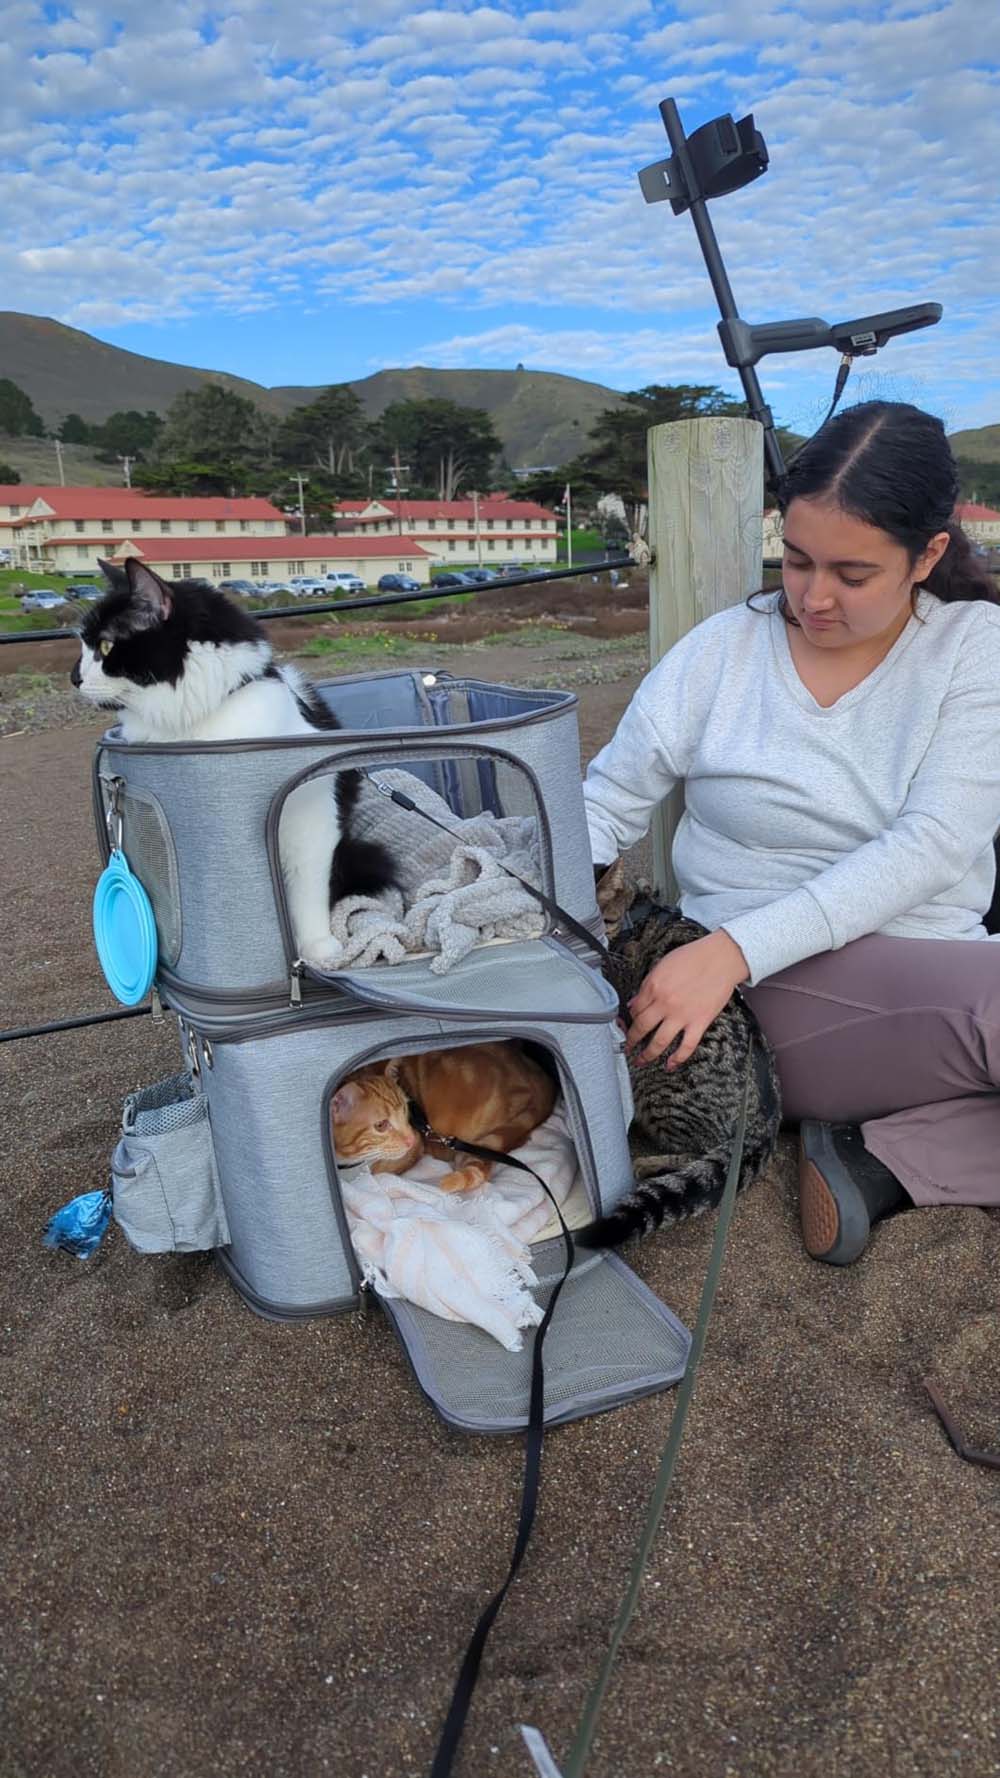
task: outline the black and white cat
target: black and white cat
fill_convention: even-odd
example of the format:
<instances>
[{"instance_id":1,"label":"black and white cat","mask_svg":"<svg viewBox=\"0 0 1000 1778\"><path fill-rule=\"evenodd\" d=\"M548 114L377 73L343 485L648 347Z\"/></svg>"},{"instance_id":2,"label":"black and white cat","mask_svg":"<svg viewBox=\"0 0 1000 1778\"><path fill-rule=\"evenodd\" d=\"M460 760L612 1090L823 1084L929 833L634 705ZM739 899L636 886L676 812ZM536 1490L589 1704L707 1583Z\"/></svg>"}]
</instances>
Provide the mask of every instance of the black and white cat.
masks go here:
<instances>
[{"instance_id":1,"label":"black and white cat","mask_svg":"<svg viewBox=\"0 0 1000 1778\"><path fill-rule=\"evenodd\" d=\"M71 674L72 683L94 706L119 710L122 735L129 742L217 741L290 736L340 728L340 724L308 680L290 665L276 665L260 624L204 581L167 582L134 557L123 566L101 563L111 590L87 612L80 626L81 656ZM352 768L305 783L287 797L280 824L279 851L298 954L319 969L333 968L342 952L330 932L330 907L346 894L376 894L397 884L397 871L386 847L351 835L351 817L361 789L361 772Z\"/></svg>"}]
</instances>

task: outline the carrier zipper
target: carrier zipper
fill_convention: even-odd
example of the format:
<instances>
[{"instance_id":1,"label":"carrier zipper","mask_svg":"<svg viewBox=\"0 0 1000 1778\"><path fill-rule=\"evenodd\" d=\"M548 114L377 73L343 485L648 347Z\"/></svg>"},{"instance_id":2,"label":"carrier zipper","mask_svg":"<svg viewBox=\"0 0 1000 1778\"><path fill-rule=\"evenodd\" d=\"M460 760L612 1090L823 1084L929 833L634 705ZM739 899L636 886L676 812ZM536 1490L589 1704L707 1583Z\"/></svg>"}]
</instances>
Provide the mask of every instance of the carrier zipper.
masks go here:
<instances>
[{"instance_id":1,"label":"carrier zipper","mask_svg":"<svg viewBox=\"0 0 1000 1778\"><path fill-rule=\"evenodd\" d=\"M294 960L291 966L290 977L289 999L291 1007L301 1007L302 1001L302 974L305 966L303 960L299 958Z\"/></svg>"}]
</instances>

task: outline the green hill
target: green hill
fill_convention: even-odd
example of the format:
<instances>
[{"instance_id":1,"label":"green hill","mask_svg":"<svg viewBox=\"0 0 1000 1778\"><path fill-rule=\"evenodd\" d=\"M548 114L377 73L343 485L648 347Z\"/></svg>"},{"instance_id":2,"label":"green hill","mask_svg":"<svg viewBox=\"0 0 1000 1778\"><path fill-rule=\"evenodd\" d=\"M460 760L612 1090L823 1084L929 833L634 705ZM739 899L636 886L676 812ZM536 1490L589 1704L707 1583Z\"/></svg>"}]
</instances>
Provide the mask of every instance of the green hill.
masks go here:
<instances>
[{"instance_id":1,"label":"green hill","mask_svg":"<svg viewBox=\"0 0 1000 1778\"><path fill-rule=\"evenodd\" d=\"M105 344L86 333L50 319L8 311L0 313L0 377L9 377L27 392L48 425L57 426L69 411L97 423L119 408L165 412L177 394L217 380L279 418L316 397L325 384L268 387L221 372L169 363ZM350 383L372 419L394 400L441 397L486 410L492 417L508 462L514 467L561 464L580 452L599 412L622 402L621 394L594 382L537 369L460 370L415 367L380 371ZM48 440L0 440L0 456L19 470L24 480L57 481L54 450ZM985 462L1000 463L1000 424L954 433L951 442L958 456ZM104 484L118 481L117 465L101 465L86 447L65 447L66 480Z\"/></svg>"},{"instance_id":2,"label":"green hill","mask_svg":"<svg viewBox=\"0 0 1000 1778\"><path fill-rule=\"evenodd\" d=\"M269 388L228 374L165 362L102 343L86 333L50 319L0 311L0 377L9 377L25 390L48 425L57 426L70 411L93 423L120 409L165 412L177 394L217 380L278 417L315 398L325 384ZM444 370L417 368L381 371L351 383L371 418L395 400L437 396L486 409L492 416L508 461L515 467L565 462L579 451L598 412L621 401L619 394L598 384L555 373L532 370ZM56 480L53 454L46 442L51 465L43 477L26 469L28 441L14 441L2 447L5 457L28 479ZM117 479L114 468L103 467L96 480ZM81 479L84 463L74 461L72 479ZM69 452L65 471L70 478Z\"/></svg>"},{"instance_id":3,"label":"green hill","mask_svg":"<svg viewBox=\"0 0 1000 1778\"><path fill-rule=\"evenodd\" d=\"M995 464L1000 463L1000 423L979 428L960 431L950 435L949 441L956 456L977 461L989 462Z\"/></svg>"}]
</instances>

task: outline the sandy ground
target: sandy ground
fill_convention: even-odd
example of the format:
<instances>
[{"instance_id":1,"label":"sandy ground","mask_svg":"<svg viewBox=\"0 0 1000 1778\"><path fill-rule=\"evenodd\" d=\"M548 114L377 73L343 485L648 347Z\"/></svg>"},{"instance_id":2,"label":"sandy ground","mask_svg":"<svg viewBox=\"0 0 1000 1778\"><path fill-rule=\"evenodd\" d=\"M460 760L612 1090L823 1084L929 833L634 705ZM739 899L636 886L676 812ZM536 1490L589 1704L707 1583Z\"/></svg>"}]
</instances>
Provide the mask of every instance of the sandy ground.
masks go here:
<instances>
[{"instance_id":1,"label":"sandy ground","mask_svg":"<svg viewBox=\"0 0 1000 1778\"><path fill-rule=\"evenodd\" d=\"M178 1065L173 1025L140 1020L0 1048L5 1256L3 1279L2 1778L400 1777L426 1773L457 1663L478 1612L506 1571L523 1462L520 1441L469 1438L446 1430L421 1397L381 1316L278 1326L253 1317L208 1259L136 1257L115 1229L89 1263L45 1251L39 1237L49 1213L72 1194L103 1185L124 1093ZM740 1205L672 1496L604 1714L587 1778L933 1777L1000 1773L996 1680L1000 1641L1000 1475L959 1462L929 1409L919 1379L934 1376L973 1439L1000 1450L999 1220L972 1208L912 1212L881 1227L862 1262L842 1272L808 1262L798 1235L790 1139L775 1168ZM535 1541L493 1635L458 1768L465 1777L528 1778L516 1724L533 1721L564 1751L615 1614L675 1397L666 1394L550 1434ZM3 1025L110 1007L88 935L96 856L87 790L93 726L27 732L3 740ZM714 1231L710 1218L653 1240L630 1256L641 1276L691 1325ZM585 757L607 736L631 691L635 674L578 686ZM524 649L477 652L476 674L530 678Z\"/></svg>"}]
</instances>

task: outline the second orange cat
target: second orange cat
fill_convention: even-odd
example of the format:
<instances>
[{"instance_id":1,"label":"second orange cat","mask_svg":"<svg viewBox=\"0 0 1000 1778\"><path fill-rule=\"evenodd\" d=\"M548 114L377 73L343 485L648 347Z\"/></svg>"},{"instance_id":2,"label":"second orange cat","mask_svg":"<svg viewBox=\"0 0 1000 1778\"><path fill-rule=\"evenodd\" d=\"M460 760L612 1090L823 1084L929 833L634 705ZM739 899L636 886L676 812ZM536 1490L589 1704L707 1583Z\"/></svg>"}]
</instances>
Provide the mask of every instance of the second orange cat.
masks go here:
<instances>
[{"instance_id":1,"label":"second orange cat","mask_svg":"<svg viewBox=\"0 0 1000 1778\"><path fill-rule=\"evenodd\" d=\"M409 1117L411 1102L421 1108L431 1131L507 1153L518 1146L550 1115L558 1092L548 1073L515 1043L502 1041L427 1051L412 1056L396 1057L362 1068L341 1083L331 1100L331 1126L335 1156L344 1164L367 1163L375 1172L404 1173L425 1153L440 1159L455 1160L451 1150L418 1133ZM470 1156L436 1183L446 1192L468 1191L484 1183L492 1174L492 1162Z\"/></svg>"}]
</instances>

